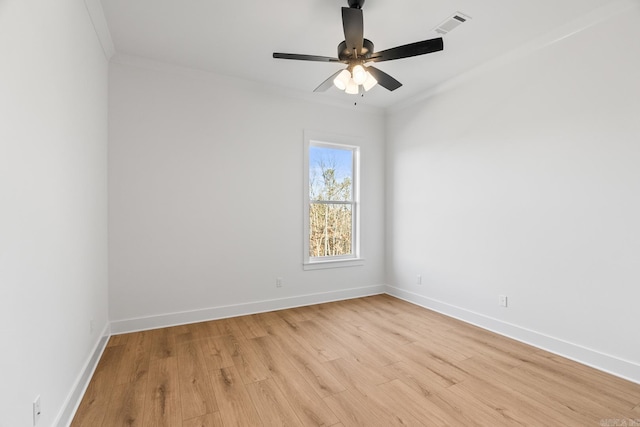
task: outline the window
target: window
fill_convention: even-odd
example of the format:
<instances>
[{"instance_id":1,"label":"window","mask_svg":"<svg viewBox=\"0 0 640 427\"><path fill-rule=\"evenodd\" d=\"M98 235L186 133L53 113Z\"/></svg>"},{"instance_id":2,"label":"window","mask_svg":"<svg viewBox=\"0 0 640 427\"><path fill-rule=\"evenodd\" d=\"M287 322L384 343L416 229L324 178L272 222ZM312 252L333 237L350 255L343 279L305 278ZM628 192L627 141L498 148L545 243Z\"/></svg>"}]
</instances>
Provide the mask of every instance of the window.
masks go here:
<instances>
[{"instance_id":1,"label":"window","mask_svg":"<svg viewBox=\"0 0 640 427\"><path fill-rule=\"evenodd\" d=\"M304 264L307 269L362 265L359 250L359 148L357 139L334 136L326 136L305 132L305 249Z\"/></svg>"}]
</instances>

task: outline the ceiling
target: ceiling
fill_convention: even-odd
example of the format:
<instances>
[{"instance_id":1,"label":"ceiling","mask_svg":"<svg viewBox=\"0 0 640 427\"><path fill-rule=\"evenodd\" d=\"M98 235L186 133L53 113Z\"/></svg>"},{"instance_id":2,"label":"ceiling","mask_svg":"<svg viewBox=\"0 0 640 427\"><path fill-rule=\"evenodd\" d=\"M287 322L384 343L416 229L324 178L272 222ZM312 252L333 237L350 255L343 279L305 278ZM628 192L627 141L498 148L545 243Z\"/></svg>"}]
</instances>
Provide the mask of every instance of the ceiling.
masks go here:
<instances>
[{"instance_id":1,"label":"ceiling","mask_svg":"<svg viewBox=\"0 0 640 427\"><path fill-rule=\"evenodd\" d=\"M172 64L250 80L339 102L364 104L376 107L389 107L433 87L485 62L508 52L612 1L607 0L366 0L364 7L364 36L374 42L377 51L438 36L433 29L457 11L469 16L470 20L444 36L444 51L416 57L380 63L375 65L404 84L392 93L377 85L361 99L355 95L348 95L333 88L324 93L312 93L313 89L340 68L343 64L273 59L272 52L299 53L336 57L338 43L344 39L340 8L347 6L347 0L247 0L238 2L215 0L101 0L102 6L117 53L142 57Z\"/></svg>"}]
</instances>

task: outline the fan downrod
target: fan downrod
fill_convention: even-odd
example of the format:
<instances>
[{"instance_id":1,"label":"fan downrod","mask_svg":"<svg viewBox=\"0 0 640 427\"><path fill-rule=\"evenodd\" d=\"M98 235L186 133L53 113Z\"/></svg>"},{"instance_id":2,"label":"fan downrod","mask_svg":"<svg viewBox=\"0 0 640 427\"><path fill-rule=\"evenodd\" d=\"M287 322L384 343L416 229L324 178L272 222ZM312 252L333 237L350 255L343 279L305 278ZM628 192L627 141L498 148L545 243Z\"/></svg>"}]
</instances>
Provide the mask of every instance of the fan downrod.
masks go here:
<instances>
[{"instance_id":1,"label":"fan downrod","mask_svg":"<svg viewBox=\"0 0 640 427\"><path fill-rule=\"evenodd\" d=\"M361 9L365 1L366 0L348 0L348 4L350 8L352 8Z\"/></svg>"},{"instance_id":2,"label":"fan downrod","mask_svg":"<svg viewBox=\"0 0 640 427\"><path fill-rule=\"evenodd\" d=\"M337 48L338 54L338 58L342 61L348 61L352 59L356 59L353 52L349 49L347 47L346 41L342 41ZM363 41L363 48L361 54L358 56L364 59L369 58L374 51L374 44L369 40L365 38Z\"/></svg>"}]
</instances>

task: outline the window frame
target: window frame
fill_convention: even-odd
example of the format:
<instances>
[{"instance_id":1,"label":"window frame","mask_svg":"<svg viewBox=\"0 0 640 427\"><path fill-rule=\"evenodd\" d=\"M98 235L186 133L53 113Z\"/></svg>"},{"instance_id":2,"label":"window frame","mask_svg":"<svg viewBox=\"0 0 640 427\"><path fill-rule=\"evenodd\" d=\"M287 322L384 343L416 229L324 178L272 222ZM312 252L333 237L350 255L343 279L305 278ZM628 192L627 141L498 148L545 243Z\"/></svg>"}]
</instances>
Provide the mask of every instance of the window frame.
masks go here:
<instances>
[{"instance_id":1,"label":"window frame","mask_svg":"<svg viewBox=\"0 0 640 427\"><path fill-rule=\"evenodd\" d=\"M304 131L304 177L303 182L304 220L303 269L308 270L344 267L359 266L364 264L361 251L360 238L360 214L361 208L360 191L361 169L361 138L338 135L314 131ZM309 188L310 158L310 150L311 146L348 150L352 151L352 196L351 201L322 201L310 200ZM350 205L352 210L351 249L352 254L346 255L319 257L313 257L309 255L310 249L310 207L312 203L329 204L343 204Z\"/></svg>"}]
</instances>

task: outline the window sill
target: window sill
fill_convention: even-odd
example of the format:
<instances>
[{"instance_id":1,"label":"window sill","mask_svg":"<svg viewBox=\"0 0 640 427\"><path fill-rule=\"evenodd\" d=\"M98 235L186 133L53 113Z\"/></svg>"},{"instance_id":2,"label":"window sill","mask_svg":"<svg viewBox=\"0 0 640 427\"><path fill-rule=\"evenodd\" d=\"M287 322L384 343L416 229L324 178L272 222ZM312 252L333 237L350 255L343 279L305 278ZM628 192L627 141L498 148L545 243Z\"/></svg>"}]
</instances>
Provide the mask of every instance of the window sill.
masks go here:
<instances>
[{"instance_id":1,"label":"window sill","mask_svg":"<svg viewBox=\"0 0 640 427\"><path fill-rule=\"evenodd\" d=\"M360 266L364 265L365 258L349 258L347 259L336 259L332 260L320 261L307 262L303 263L303 270L313 270L335 268L351 267Z\"/></svg>"}]
</instances>

